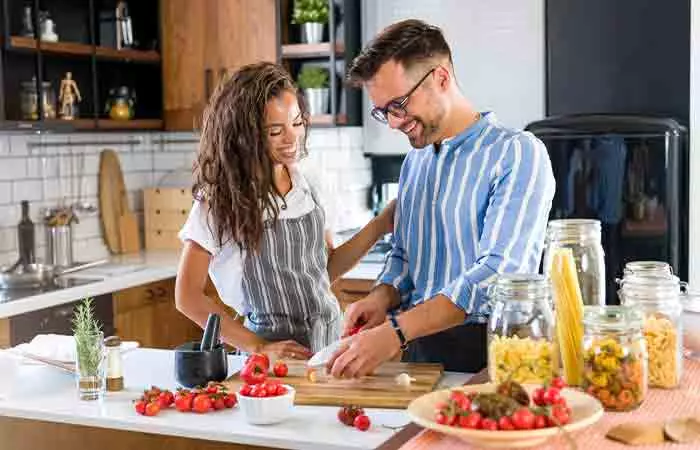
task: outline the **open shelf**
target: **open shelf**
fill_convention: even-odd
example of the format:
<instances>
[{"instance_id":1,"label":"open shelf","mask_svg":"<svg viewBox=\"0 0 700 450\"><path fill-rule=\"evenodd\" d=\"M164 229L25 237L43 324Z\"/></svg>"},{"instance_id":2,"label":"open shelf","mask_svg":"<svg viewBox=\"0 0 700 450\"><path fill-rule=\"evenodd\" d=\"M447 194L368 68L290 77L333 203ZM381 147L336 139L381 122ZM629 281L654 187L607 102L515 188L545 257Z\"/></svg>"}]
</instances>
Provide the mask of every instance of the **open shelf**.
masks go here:
<instances>
[{"instance_id":1,"label":"open shelf","mask_svg":"<svg viewBox=\"0 0 700 450\"><path fill-rule=\"evenodd\" d=\"M285 59L310 58L321 57L329 57L333 49L333 45L329 42L323 42L325 43L311 44L292 44L282 45L282 57ZM335 52L336 56L342 56L344 53L344 46L342 42L335 43Z\"/></svg>"},{"instance_id":2,"label":"open shelf","mask_svg":"<svg viewBox=\"0 0 700 450\"><path fill-rule=\"evenodd\" d=\"M163 121L160 119L134 119L126 121L106 119L98 119L97 124L99 129L108 130L124 130L128 129L141 130L158 130L163 128Z\"/></svg>"},{"instance_id":3,"label":"open shelf","mask_svg":"<svg viewBox=\"0 0 700 450\"><path fill-rule=\"evenodd\" d=\"M94 49L94 53L98 58L128 61L158 63L161 59L160 53L154 51L147 51L128 49L124 49L120 50L115 48L96 46ZM41 41L41 51L45 53L88 56L93 55L93 46L85 44L69 42L55 42ZM11 49L31 51L38 51L39 47L39 43L36 39L18 36L11 36L9 44Z\"/></svg>"}]
</instances>

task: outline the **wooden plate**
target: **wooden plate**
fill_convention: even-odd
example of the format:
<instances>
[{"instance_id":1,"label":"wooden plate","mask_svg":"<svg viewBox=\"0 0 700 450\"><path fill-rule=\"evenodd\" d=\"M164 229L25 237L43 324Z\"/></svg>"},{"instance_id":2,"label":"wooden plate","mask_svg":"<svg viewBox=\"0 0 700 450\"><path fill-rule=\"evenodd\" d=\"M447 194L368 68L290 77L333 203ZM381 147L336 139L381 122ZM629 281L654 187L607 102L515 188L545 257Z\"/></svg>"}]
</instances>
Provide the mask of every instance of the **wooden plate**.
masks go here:
<instances>
[{"instance_id":1,"label":"wooden plate","mask_svg":"<svg viewBox=\"0 0 700 450\"><path fill-rule=\"evenodd\" d=\"M557 428L547 428L535 430L496 431L482 430L475 430L437 424L434 419L436 404L448 400L451 389L447 389L430 393L417 398L408 407L407 412L414 422L426 428L459 438L473 445L486 448L525 448L543 444L548 439L555 436L562 431ZM603 408L599 401L593 397L582 392L567 388L560 392L572 409L571 422L563 427L568 433L590 426L599 420L603 414ZM466 392L494 392L497 384L489 384L469 385L458 388ZM530 395L539 386L533 385L523 386Z\"/></svg>"}]
</instances>

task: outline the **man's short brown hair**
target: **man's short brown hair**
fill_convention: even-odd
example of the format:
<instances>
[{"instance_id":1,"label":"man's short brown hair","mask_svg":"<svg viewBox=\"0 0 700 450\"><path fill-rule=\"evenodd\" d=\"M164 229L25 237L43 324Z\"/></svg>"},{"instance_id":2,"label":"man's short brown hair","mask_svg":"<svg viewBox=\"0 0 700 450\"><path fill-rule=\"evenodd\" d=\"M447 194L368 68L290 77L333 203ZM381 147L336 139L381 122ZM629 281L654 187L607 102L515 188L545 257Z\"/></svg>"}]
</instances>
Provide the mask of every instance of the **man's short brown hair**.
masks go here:
<instances>
[{"instance_id":1,"label":"man's short brown hair","mask_svg":"<svg viewBox=\"0 0 700 450\"><path fill-rule=\"evenodd\" d=\"M399 63L406 69L434 57L447 57L451 65L452 61L451 51L445 39L441 29L416 19L409 19L392 24L386 28L369 43L353 61L348 71L347 80L351 85L358 86L374 77L384 63L393 60Z\"/></svg>"}]
</instances>

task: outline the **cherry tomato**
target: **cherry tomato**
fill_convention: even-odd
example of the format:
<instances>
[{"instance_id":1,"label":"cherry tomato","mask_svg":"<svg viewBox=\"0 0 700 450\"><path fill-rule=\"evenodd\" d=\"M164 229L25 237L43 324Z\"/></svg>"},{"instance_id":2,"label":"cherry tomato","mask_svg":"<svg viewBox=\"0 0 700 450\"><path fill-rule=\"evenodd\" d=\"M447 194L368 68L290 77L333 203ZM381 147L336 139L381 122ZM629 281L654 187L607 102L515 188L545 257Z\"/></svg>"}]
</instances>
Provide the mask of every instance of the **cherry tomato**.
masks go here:
<instances>
[{"instance_id":1,"label":"cherry tomato","mask_svg":"<svg viewBox=\"0 0 700 450\"><path fill-rule=\"evenodd\" d=\"M205 413L211 410L213 406L211 400L208 395L204 394L199 394L193 398L193 411L197 413Z\"/></svg>"},{"instance_id":2,"label":"cherry tomato","mask_svg":"<svg viewBox=\"0 0 700 450\"><path fill-rule=\"evenodd\" d=\"M185 392L176 394L174 401L176 409L181 412L189 412L192 410L194 395L190 393L183 393Z\"/></svg>"},{"instance_id":3,"label":"cherry tomato","mask_svg":"<svg viewBox=\"0 0 700 450\"><path fill-rule=\"evenodd\" d=\"M352 336L360 332L362 325L355 325L349 332L349 336Z\"/></svg>"},{"instance_id":4,"label":"cherry tomato","mask_svg":"<svg viewBox=\"0 0 700 450\"><path fill-rule=\"evenodd\" d=\"M151 402L146 405L144 414L147 416L153 416L157 415L160 411L160 407L158 403L156 402Z\"/></svg>"},{"instance_id":5,"label":"cherry tomato","mask_svg":"<svg viewBox=\"0 0 700 450\"><path fill-rule=\"evenodd\" d=\"M448 418L446 414L442 412L437 412L435 418L436 423L440 424L441 425L448 425Z\"/></svg>"},{"instance_id":6,"label":"cherry tomato","mask_svg":"<svg viewBox=\"0 0 700 450\"><path fill-rule=\"evenodd\" d=\"M544 406L545 404L543 396L544 396L545 389L543 388L539 388L535 389L532 395L532 399L535 404L539 406Z\"/></svg>"},{"instance_id":7,"label":"cherry tomato","mask_svg":"<svg viewBox=\"0 0 700 450\"><path fill-rule=\"evenodd\" d=\"M468 428L467 425L468 419L468 415L465 415L461 414L457 416L457 421L456 426L460 427L461 428Z\"/></svg>"},{"instance_id":8,"label":"cherry tomato","mask_svg":"<svg viewBox=\"0 0 700 450\"><path fill-rule=\"evenodd\" d=\"M498 430L498 425L496 421L490 418L484 418L481 423L481 429L487 430L494 431Z\"/></svg>"},{"instance_id":9,"label":"cherry tomato","mask_svg":"<svg viewBox=\"0 0 700 450\"><path fill-rule=\"evenodd\" d=\"M277 361L274 366L273 371L274 375L277 377L286 377L288 373L288 366L282 361Z\"/></svg>"},{"instance_id":10,"label":"cherry tomato","mask_svg":"<svg viewBox=\"0 0 700 450\"><path fill-rule=\"evenodd\" d=\"M498 421L498 428L501 430L515 430L515 427L511 419L507 416L502 416Z\"/></svg>"},{"instance_id":11,"label":"cherry tomato","mask_svg":"<svg viewBox=\"0 0 700 450\"><path fill-rule=\"evenodd\" d=\"M467 416L467 419L465 424L466 428L473 429L479 429L481 426L482 419L481 415L477 412L473 412Z\"/></svg>"},{"instance_id":12,"label":"cherry tomato","mask_svg":"<svg viewBox=\"0 0 700 450\"><path fill-rule=\"evenodd\" d=\"M539 429L544 428L547 426L547 421L545 416L541 416L539 415L535 417L534 426L535 429Z\"/></svg>"},{"instance_id":13,"label":"cherry tomato","mask_svg":"<svg viewBox=\"0 0 700 450\"><path fill-rule=\"evenodd\" d=\"M467 412L471 410L471 401L463 391L452 391L450 395L450 400L454 402L460 411L464 411L468 411Z\"/></svg>"},{"instance_id":14,"label":"cherry tomato","mask_svg":"<svg viewBox=\"0 0 700 450\"><path fill-rule=\"evenodd\" d=\"M249 355L245 362L245 364L252 362L258 362L264 367L265 371L269 370L270 366L270 359L266 354L262 353L254 353Z\"/></svg>"},{"instance_id":15,"label":"cherry tomato","mask_svg":"<svg viewBox=\"0 0 700 450\"><path fill-rule=\"evenodd\" d=\"M212 401L214 409L217 410L221 410L226 408L226 405L224 397L220 396L218 396Z\"/></svg>"},{"instance_id":16,"label":"cherry tomato","mask_svg":"<svg viewBox=\"0 0 700 450\"><path fill-rule=\"evenodd\" d=\"M205 389L205 393L210 394L215 394L218 392L218 388L215 386L210 385Z\"/></svg>"},{"instance_id":17,"label":"cherry tomato","mask_svg":"<svg viewBox=\"0 0 700 450\"><path fill-rule=\"evenodd\" d=\"M555 377L551 380L550 385L560 390L568 386L567 385L565 381L564 381L562 377Z\"/></svg>"},{"instance_id":18,"label":"cherry tomato","mask_svg":"<svg viewBox=\"0 0 700 450\"><path fill-rule=\"evenodd\" d=\"M248 384L244 384L240 389L239 391L240 395L247 396L251 396L251 392L252 386Z\"/></svg>"},{"instance_id":19,"label":"cherry tomato","mask_svg":"<svg viewBox=\"0 0 700 450\"><path fill-rule=\"evenodd\" d=\"M235 394L231 393L225 395L224 399L225 405L228 408L233 408L237 403L237 398Z\"/></svg>"},{"instance_id":20,"label":"cherry tomato","mask_svg":"<svg viewBox=\"0 0 700 450\"><path fill-rule=\"evenodd\" d=\"M160 407L162 409L168 408L174 401L174 395L169 391L162 391L159 395L157 400Z\"/></svg>"},{"instance_id":21,"label":"cherry tomato","mask_svg":"<svg viewBox=\"0 0 700 450\"><path fill-rule=\"evenodd\" d=\"M512 421L517 430L528 430L533 428L535 420L535 416L529 408L524 407L515 411L512 416Z\"/></svg>"},{"instance_id":22,"label":"cherry tomato","mask_svg":"<svg viewBox=\"0 0 700 450\"><path fill-rule=\"evenodd\" d=\"M554 420L554 423L560 425L564 425L568 423L570 419L570 415L568 409L559 405L555 405L551 411L551 415Z\"/></svg>"},{"instance_id":23,"label":"cherry tomato","mask_svg":"<svg viewBox=\"0 0 700 450\"><path fill-rule=\"evenodd\" d=\"M240 377L245 383L250 384L259 384L265 382L267 375L267 369L260 361L252 360L245 364L240 373Z\"/></svg>"},{"instance_id":24,"label":"cherry tomato","mask_svg":"<svg viewBox=\"0 0 700 450\"><path fill-rule=\"evenodd\" d=\"M561 397L559 389L554 387L548 387L544 392L542 399L546 405L553 405L557 403Z\"/></svg>"},{"instance_id":25,"label":"cherry tomato","mask_svg":"<svg viewBox=\"0 0 700 450\"><path fill-rule=\"evenodd\" d=\"M554 405L568 406L566 399L564 397L560 396L555 402Z\"/></svg>"},{"instance_id":26,"label":"cherry tomato","mask_svg":"<svg viewBox=\"0 0 700 450\"><path fill-rule=\"evenodd\" d=\"M135 403L135 409L138 414L143 415L145 414L147 404L145 401L141 400Z\"/></svg>"},{"instance_id":27,"label":"cherry tomato","mask_svg":"<svg viewBox=\"0 0 700 450\"><path fill-rule=\"evenodd\" d=\"M362 414L355 417L355 418L353 422L354 427L361 431L365 431L369 429L371 422L368 416Z\"/></svg>"}]
</instances>

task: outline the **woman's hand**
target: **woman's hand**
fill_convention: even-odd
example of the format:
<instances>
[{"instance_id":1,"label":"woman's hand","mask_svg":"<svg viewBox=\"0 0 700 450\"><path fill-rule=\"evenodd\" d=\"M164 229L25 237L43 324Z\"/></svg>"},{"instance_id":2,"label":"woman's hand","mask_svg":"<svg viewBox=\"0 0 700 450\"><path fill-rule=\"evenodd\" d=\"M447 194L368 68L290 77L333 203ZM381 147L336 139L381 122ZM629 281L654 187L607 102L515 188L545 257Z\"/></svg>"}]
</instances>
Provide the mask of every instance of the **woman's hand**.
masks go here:
<instances>
[{"instance_id":1,"label":"woman's hand","mask_svg":"<svg viewBox=\"0 0 700 450\"><path fill-rule=\"evenodd\" d=\"M313 354L311 350L292 340L284 340L286 341L273 342L265 344L259 348L258 352L263 353L270 353L275 355L279 358L294 359L300 359L305 360L310 358Z\"/></svg>"},{"instance_id":2,"label":"woman's hand","mask_svg":"<svg viewBox=\"0 0 700 450\"><path fill-rule=\"evenodd\" d=\"M392 233L394 230L394 220L395 214L396 198L388 203L386 207L379 213L375 219L377 221L381 235Z\"/></svg>"}]
</instances>

